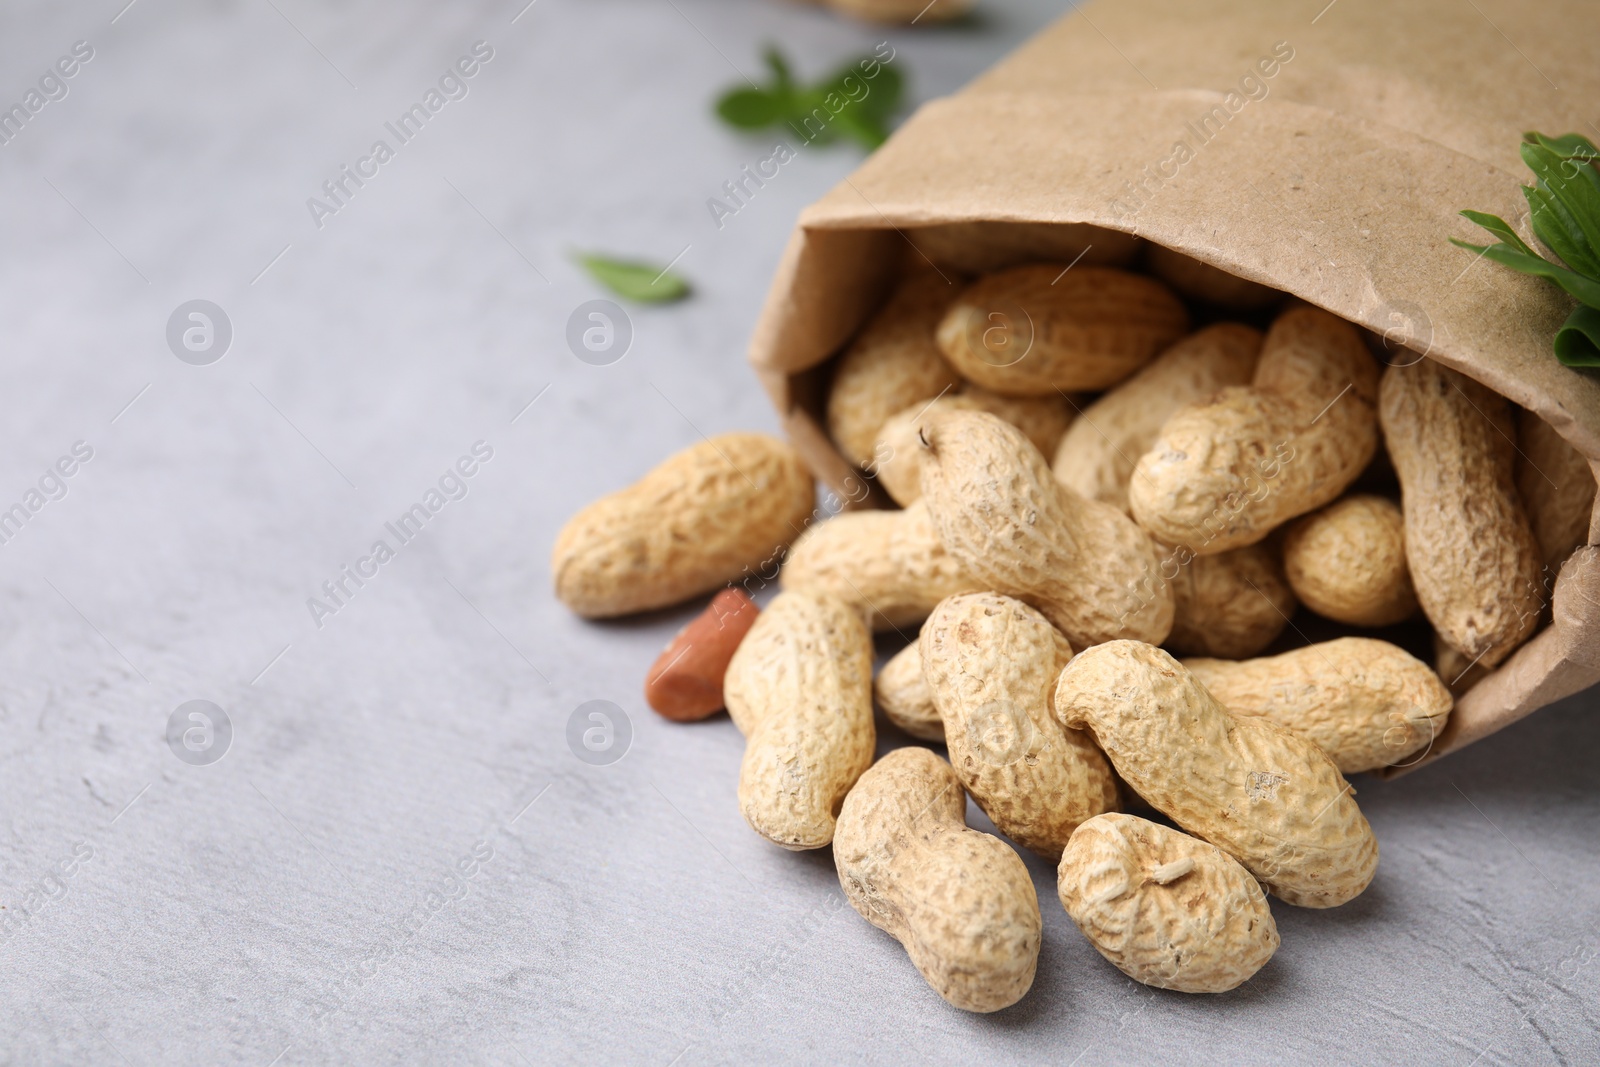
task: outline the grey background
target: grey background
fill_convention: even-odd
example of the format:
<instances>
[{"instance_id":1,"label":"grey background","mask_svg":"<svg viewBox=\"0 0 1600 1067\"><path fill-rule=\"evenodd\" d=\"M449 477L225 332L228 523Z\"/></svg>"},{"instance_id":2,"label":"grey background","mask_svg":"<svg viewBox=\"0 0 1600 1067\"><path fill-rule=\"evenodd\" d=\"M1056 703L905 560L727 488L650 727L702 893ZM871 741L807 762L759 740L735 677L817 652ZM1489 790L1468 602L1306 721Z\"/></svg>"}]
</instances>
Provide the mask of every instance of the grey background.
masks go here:
<instances>
[{"instance_id":1,"label":"grey background","mask_svg":"<svg viewBox=\"0 0 1600 1067\"><path fill-rule=\"evenodd\" d=\"M96 56L0 155L0 508L11 506L80 439L94 456L0 553L0 1061L22 1064L949 1062L1587 1063L1600 1058L1600 874L1595 697L1573 699L1438 766L1393 784L1357 783L1384 850L1377 881L1353 904L1324 914L1275 905L1283 949L1239 992L1201 1000L1133 985L1092 952L1056 903L1053 871L1030 857L1047 929L1037 984L1020 1006L990 1018L959 1014L931 993L895 944L843 904L828 854L788 855L748 831L734 802L741 740L725 716L684 727L654 717L638 692L648 663L693 608L602 626L577 621L549 596L548 548L564 517L706 433L776 425L742 352L794 214L859 162L854 148L807 149L719 231L704 201L772 146L712 122L708 103L777 38L812 76L888 36L919 100L954 90L1060 12L1055 4L984 0L978 26L885 34L805 8L751 0L556 0L450 3L101 0L8 4L0 15L0 101L9 107L77 39ZM566 258L574 248L673 260L698 288L688 304L633 311L633 351L611 367L580 363L563 343L568 312L601 293ZM304 205L479 38L496 50L463 99L451 103L320 231ZM435 519L319 630L305 604L480 439L494 455ZM217 702L233 722L232 750L210 767L180 763L165 743L168 714L194 698ZM195 297L226 308L235 338L220 363L190 367L166 348L168 314ZM580 762L565 744L568 715L587 700L612 700L631 718L631 750L609 767Z\"/></svg>"}]
</instances>

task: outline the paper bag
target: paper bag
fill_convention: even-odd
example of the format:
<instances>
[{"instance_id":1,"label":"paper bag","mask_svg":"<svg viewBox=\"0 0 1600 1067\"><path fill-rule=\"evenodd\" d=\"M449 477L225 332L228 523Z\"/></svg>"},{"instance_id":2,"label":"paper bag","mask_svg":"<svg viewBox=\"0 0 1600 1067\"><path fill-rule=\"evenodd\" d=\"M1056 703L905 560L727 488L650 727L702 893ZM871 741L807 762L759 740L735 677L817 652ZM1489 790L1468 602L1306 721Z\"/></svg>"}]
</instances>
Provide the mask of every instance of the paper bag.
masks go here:
<instances>
[{"instance_id":1,"label":"paper bag","mask_svg":"<svg viewBox=\"0 0 1600 1067\"><path fill-rule=\"evenodd\" d=\"M1538 5L1442 0L1312 0L1100 0L1073 11L959 94L924 106L857 171L800 216L752 340L750 358L793 440L823 482L847 498L882 504L827 438L820 419L830 361L885 296L906 256L928 261L953 276L1029 261L1128 262L1149 241L1295 296L1400 342L1481 382L1543 418L1600 470L1600 378L1558 364L1550 340L1573 305L1554 285L1491 264L1447 243L1448 236L1488 240L1457 212L1471 208L1525 220L1520 184L1531 180L1517 153L1523 131L1596 134L1584 109L1600 98L1600 69L1591 50L1600 36L1600 5L1588 0L1546 0ZM1565 564L1553 586L1553 621L1463 696L1426 760L1460 748L1600 679L1600 517L1597 513L1588 541Z\"/></svg>"}]
</instances>

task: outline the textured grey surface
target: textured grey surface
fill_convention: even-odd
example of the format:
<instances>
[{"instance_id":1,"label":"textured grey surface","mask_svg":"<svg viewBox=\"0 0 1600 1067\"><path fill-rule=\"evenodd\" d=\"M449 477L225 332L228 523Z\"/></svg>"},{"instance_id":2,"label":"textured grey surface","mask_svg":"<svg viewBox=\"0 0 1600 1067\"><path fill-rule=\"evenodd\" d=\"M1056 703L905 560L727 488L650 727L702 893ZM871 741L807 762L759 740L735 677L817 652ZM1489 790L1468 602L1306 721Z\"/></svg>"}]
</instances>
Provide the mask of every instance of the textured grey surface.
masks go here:
<instances>
[{"instance_id":1,"label":"textured grey surface","mask_svg":"<svg viewBox=\"0 0 1600 1067\"><path fill-rule=\"evenodd\" d=\"M642 705L640 677L689 610L604 626L576 621L548 596L547 550L564 516L707 432L775 425L741 354L792 218L860 158L851 148L804 152L719 232L704 201L770 144L729 134L708 118L707 102L776 37L814 74L882 36L811 10L748 0L548 0L487 3L99 0L91 4L10 3L0 15L0 99L9 106L80 38L96 55L0 154L0 507L10 507L80 439L94 455L0 550L0 1058L9 1063L209 1064L642 1062L1580 1063L1600 1060L1600 871L1595 698L1576 698L1435 768L1393 784L1359 783L1384 853L1377 881L1356 903L1326 914L1275 906L1284 946L1265 972L1237 993L1202 1000L1134 986L1093 953L1055 902L1053 871L1031 859L1047 930L1038 983L1020 1007L990 1018L959 1014L930 994L898 946L844 906L827 854L783 854L744 827L734 799L741 740L725 717L686 727L661 722ZM576 247L673 259L700 288L689 304L634 313L635 345L619 364L588 367L565 349L567 314L598 293L565 258ZM953 90L1054 15L1053 5L988 0L979 28L890 34L919 99ZM321 230L304 203L480 38L495 58ZM319 630L305 604L480 439L494 454L438 516ZM163 338L173 308L200 296L224 307L236 333L227 357L206 368L181 364ZM165 744L168 714L192 698L226 708L236 735L220 763L186 766ZM565 742L568 715L589 699L613 700L632 718L631 749L609 767L581 763Z\"/></svg>"}]
</instances>

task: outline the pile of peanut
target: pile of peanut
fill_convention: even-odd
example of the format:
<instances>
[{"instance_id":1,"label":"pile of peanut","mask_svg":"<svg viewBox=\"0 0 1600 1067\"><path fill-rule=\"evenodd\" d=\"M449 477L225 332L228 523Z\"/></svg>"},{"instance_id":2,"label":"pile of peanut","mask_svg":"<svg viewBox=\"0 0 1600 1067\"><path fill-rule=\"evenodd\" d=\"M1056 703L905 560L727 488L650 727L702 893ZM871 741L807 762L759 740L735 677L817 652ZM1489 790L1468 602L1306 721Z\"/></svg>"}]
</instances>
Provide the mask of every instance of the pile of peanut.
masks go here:
<instances>
[{"instance_id":1,"label":"pile of peanut","mask_svg":"<svg viewBox=\"0 0 1600 1067\"><path fill-rule=\"evenodd\" d=\"M1148 274L1106 267L1030 264L966 281L914 268L838 358L825 415L835 446L901 509L819 512L812 477L791 446L760 434L728 434L696 445L573 518L556 541L552 564L557 595L582 616L607 617L668 606L781 568L782 591L761 611L741 589L727 588L669 646L645 683L650 704L670 719L704 718L725 706L747 741L736 795L753 830L788 850L832 848L841 886L860 915L899 940L928 984L955 1007L987 1013L1016 1003L1032 985L1043 929L1033 881L1012 843L1057 864L1060 903L1099 953L1137 982L1187 992L1226 992L1258 972L1280 943L1266 894L1309 909L1339 906L1363 892L1375 874L1379 847L1345 776L1423 759L1453 708L1451 691L1505 660L1539 626L1550 578L1585 537L1596 486L1585 462L1547 426L1480 384L1406 349L1388 351L1343 319L1163 250L1151 249ZM1435 633L1437 669L1370 631L1407 622ZM1295 620L1350 633L1263 656ZM899 731L947 750L900 746L878 760L874 702ZM875 631L910 641L873 676ZM968 795L1010 842L966 826Z\"/></svg>"}]
</instances>

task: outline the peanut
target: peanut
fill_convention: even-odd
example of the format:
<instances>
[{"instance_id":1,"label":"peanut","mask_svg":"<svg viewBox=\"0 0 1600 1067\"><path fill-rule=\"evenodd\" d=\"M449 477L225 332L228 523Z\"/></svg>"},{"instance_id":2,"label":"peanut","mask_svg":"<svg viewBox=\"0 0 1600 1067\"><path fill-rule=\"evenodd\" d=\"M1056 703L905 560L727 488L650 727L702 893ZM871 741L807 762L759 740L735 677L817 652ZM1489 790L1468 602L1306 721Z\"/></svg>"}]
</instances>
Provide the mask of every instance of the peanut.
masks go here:
<instances>
[{"instance_id":1,"label":"peanut","mask_svg":"<svg viewBox=\"0 0 1600 1067\"><path fill-rule=\"evenodd\" d=\"M593 502L570 519L556 538L550 563L557 597L579 614L591 618L612 617L671 605L723 586L788 544L803 528L816 505L813 480L796 452L787 444L762 434L734 433L711 438L671 456L634 485Z\"/></svg>"},{"instance_id":2,"label":"peanut","mask_svg":"<svg viewBox=\"0 0 1600 1067\"><path fill-rule=\"evenodd\" d=\"M913 642L888 660L880 670L874 682L874 693L878 703L891 723L914 738L943 744L945 740L943 720L933 702L933 697L924 675L919 644Z\"/></svg>"},{"instance_id":3,"label":"peanut","mask_svg":"<svg viewBox=\"0 0 1600 1067\"><path fill-rule=\"evenodd\" d=\"M743 592L727 588L716 595L705 610L678 633L661 654L647 675L645 693L648 704L664 717L676 721L692 721L704 718L723 708L723 681L729 662L743 638L755 621L759 609Z\"/></svg>"},{"instance_id":4,"label":"peanut","mask_svg":"<svg viewBox=\"0 0 1600 1067\"><path fill-rule=\"evenodd\" d=\"M1491 672L1479 663L1473 662L1454 648L1438 632L1433 633L1433 645L1435 660L1435 671L1440 680L1454 697L1459 698Z\"/></svg>"},{"instance_id":5,"label":"peanut","mask_svg":"<svg viewBox=\"0 0 1600 1067\"><path fill-rule=\"evenodd\" d=\"M948 596L982 588L982 581L942 546L924 504L919 502L901 511L864 511L843 513L813 527L796 542L780 574L784 589L831 594L861 612L875 631L919 625L938 602Z\"/></svg>"},{"instance_id":6,"label":"peanut","mask_svg":"<svg viewBox=\"0 0 1600 1067\"><path fill-rule=\"evenodd\" d=\"M1186 549L1162 547L1162 574L1176 570L1172 583L1175 606L1174 624L1165 644L1178 653L1238 658L1255 655L1272 643L1287 624L1297 605L1274 548L1263 542L1211 556L1188 556ZM1177 566L1186 557L1187 565Z\"/></svg>"},{"instance_id":7,"label":"peanut","mask_svg":"<svg viewBox=\"0 0 1600 1067\"><path fill-rule=\"evenodd\" d=\"M1518 409L1518 454L1516 481L1532 529L1539 544L1542 560L1552 578L1575 548L1587 544L1596 494L1596 478L1586 459L1541 418L1529 411Z\"/></svg>"},{"instance_id":8,"label":"peanut","mask_svg":"<svg viewBox=\"0 0 1600 1067\"><path fill-rule=\"evenodd\" d=\"M1227 387L1210 400L1185 407L1169 418L1151 449L1139 460L1129 486L1129 508L1139 523L1164 543L1187 546L1203 556L1262 541L1278 524L1334 500L1361 472L1376 451L1376 367L1353 327L1335 316L1304 306L1280 314L1267 334L1251 387Z\"/></svg>"},{"instance_id":9,"label":"peanut","mask_svg":"<svg viewBox=\"0 0 1600 1067\"><path fill-rule=\"evenodd\" d=\"M1081 495L1128 510L1128 485L1139 458L1153 446L1165 421L1182 406L1207 399L1225 386L1250 383L1263 340L1260 331L1235 323L1220 323L1204 328L1172 345L1148 365L1087 408L1062 437L1052 464L1056 478Z\"/></svg>"},{"instance_id":10,"label":"peanut","mask_svg":"<svg viewBox=\"0 0 1600 1067\"><path fill-rule=\"evenodd\" d=\"M1261 716L1312 741L1346 774L1406 764L1425 751L1442 730L1453 705L1452 697L1428 666L1389 642L1364 637L1346 637L1304 647L1280 655L1237 662L1217 659L1184 659L1182 667L1234 716Z\"/></svg>"},{"instance_id":11,"label":"peanut","mask_svg":"<svg viewBox=\"0 0 1600 1067\"><path fill-rule=\"evenodd\" d=\"M1255 878L1233 858L1215 846L1131 814L1103 814L1084 823L1073 835L1058 865L1058 893L1065 910L1095 948L1116 967L1135 980L1154 987L1193 993L1218 993L1236 988L1266 964L1281 943L1267 900Z\"/></svg>"},{"instance_id":12,"label":"peanut","mask_svg":"<svg viewBox=\"0 0 1600 1067\"><path fill-rule=\"evenodd\" d=\"M923 419L933 410L952 409L986 411L1019 428L1042 454L1051 455L1072 420L1072 410L1067 399L1061 396L1029 398L1006 397L968 384L960 393L939 398L929 403L915 404L892 417L884 424L875 448L877 479L893 499L904 507L920 498L920 469L921 453L919 435Z\"/></svg>"},{"instance_id":13,"label":"peanut","mask_svg":"<svg viewBox=\"0 0 1600 1067\"><path fill-rule=\"evenodd\" d=\"M980 275L1022 265L1051 261L1077 262L1079 266L1128 266L1137 260L1143 242L1131 234L1107 230L1091 224L1008 222L985 220L906 227L908 259L930 261L949 274Z\"/></svg>"},{"instance_id":14,"label":"peanut","mask_svg":"<svg viewBox=\"0 0 1600 1067\"><path fill-rule=\"evenodd\" d=\"M827 402L826 416L829 433L847 459L863 468L874 461L874 444L885 421L912 404L921 404L957 386L960 380L934 344L934 330L958 289L931 269L910 273L885 304L864 326L839 359Z\"/></svg>"},{"instance_id":15,"label":"peanut","mask_svg":"<svg viewBox=\"0 0 1600 1067\"><path fill-rule=\"evenodd\" d=\"M1293 905L1321 908L1339 905L1358 895L1370 882L1379 859L1376 840L1337 767L1314 743L1266 719L1231 715L1188 671L1159 648L1123 639L1084 650L1061 672L1055 695L1055 715L1069 728L1088 727L1121 777L1145 800L1184 829L1233 855L1271 892Z\"/></svg>"},{"instance_id":16,"label":"peanut","mask_svg":"<svg viewBox=\"0 0 1600 1067\"><path fill-rule=\"evenodd\" d=\"M949 363L966 379L998 393L1019 396L1050 396L1062 391L1104 389L1128 376L1187 331L1188 314L1181 302L1156 280L1113 268L1085 267L1069 270L1066 264L1037 264L996 272L976 281L959 295L938 326L937 344Z\"/></svg>"},{"instance_id":17,"label":"peanut","mask_svg":"<svg viewBox=\"0 0 1600 1067\"><path fill-rule=\"evenodd\" d=\"M965 788L1003 834L1047 859L1057 860L1074 830L1088 818L1116 808L1117 792L1109 764L1086 735L1063 729L1051 714L1050 701L1056 678L1073 654L1068 642L1042 615L1019 601L991 592L949 598L938 606L923 627L919 641L924 676L942 720L951 763Z\"/></svg>"},{"instance_id":18,"label":"peanut","mask_svg":"<svg viewBox=\"0 0 1600 1067\"><path fill-rule=\"evenodd\" d=\"M1380 394L1380 409L1385 438L1401 484L1407 561L1420 605L1435 628L1459 652L1489 668L1499 663L1535 629L1543 604L1539 583L1540 553L1514 482L1514 430L1509 402L1482 385L1426 358L1407 366L1391 366L1384 374Z\"/></svg>"},{"instance_id":19,"label":"peanut","mask_svg":"<svg viewBox=\"0 0 1600 1067\"><path fill-rule=\"evenodd\" d=\"M1055 481L1043 457L1016 428L989 414L946 410L924 421L923 500L945 549L988 589L1021 599L1043 613L1078 648L1125 636L1160 642L1173 625L1172 590L1159 580L1154 543L1130 520L1113 506L1083 499Z\"/></svg>"},{"instance_id":20,"label":"peanut","mask_svg":"<svg viewBox=\"0 0 1600 1067\"><path fill-rule=\"evenodd\" d=\"M1358 626L1379 627L1400 623L1417 612L1418 604L1406 560L1404 526L1401 509L1387 498L1356 493L1291 523L1284 536L1284 563L1288 581L1297 596L1308 608L1330 619Z\"/></svg>"},{"instance_id":21,"label":"peanut","mask_svg":"<svg viewBox=\"0 0 1600 1067\"><path fill-rule=\"evenodd\" d=\"M871 765L875 743L871 696L872 641L858 613L833 597L784 592L774 599L758 618L729 663L724 684L726 704L735 724L748 740L737 787L741 810L750 826L770 841L792 850L819 849L832 841L839 804L860 775Z\"/></svg>"},{"instance_id":22,"label":"peanut","mask_svg":"<svg viewBox=\"0 0 1600 1067\"><path fill-rule=\"evenodd\" d=\"M927 749L912 747L893 750L864 774L843 803L833 850L841 887L858 914L899 940L928 984L949 1003L968 1012L993 1012L1017 1003L1032 985L1041 940L1042 922L1031 876L1019 856L1000 839L965 826L966 796L951 766Z\"/></svg>"},{"instance_id":23,"label":"peanut","mask_svg":"<svg viewBox=\"0 0 1600 1067\"><path fill-rule=\"evenodd\" d=\"M1162 246L1150 245L1146 256L1149 271L1183 296L1232 311L1251 311L1269 307L1284 297L1282 292L1237 276L1226 271Z\"/></svg>"}]
</instances>

